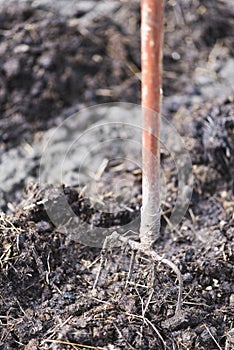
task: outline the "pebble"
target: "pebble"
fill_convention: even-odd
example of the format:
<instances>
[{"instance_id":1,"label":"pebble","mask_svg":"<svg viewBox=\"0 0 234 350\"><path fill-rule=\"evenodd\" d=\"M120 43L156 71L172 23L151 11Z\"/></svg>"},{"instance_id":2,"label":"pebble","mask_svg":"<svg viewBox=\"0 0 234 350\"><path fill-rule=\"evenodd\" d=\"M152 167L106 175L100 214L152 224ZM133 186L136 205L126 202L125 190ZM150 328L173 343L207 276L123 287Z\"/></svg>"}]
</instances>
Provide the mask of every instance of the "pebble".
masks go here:
<instances>
[{"instance_id":1,"label":"pebble","mask_svg":"<svg viewBox=\"0 0 234 350\"><path fill-rule=\"evenodd\" d=\"M18 53L25 53L29 51L30 50L30 46L25 44L21 44L17 46L16 46L13 51L17 54Z\"/></svg>"}]
</instances>

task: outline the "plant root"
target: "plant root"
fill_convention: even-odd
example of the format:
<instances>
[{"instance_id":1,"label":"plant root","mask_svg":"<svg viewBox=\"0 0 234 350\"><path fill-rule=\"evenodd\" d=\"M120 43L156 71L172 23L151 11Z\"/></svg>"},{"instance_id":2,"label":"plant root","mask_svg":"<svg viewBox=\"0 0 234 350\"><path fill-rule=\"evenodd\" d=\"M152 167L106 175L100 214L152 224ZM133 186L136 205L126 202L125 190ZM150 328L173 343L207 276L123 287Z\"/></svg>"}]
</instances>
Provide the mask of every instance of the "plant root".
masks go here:
<instances>
[{"instance_id":1,"label":"plant root","mask_svg":"<svg viewBox=\"0 0 234 350\"><path fill-rule=\"evenodd\" d=\"M105 257L105 253L107 248L115 245L120 242L128 244L133 251L132 257L131 258L130 267L125 287L126 289L127 284L131 278L135 257L137 251L143 253L147 255L155 262L160 262L168 266L176 273L178 280L178 295L176 308L175 313L175 317L181 316L182 299L183 281L181 273L179 269L173 262L168 259L162 257L153 250L152 248L131 239L125 235L120 235L118 232L114 231L111 235L107 236L104 242L101 254L100 264L97 276L94 283L93 290L95 290L97 286L104 263ZM128 233L132 231L126 232Z\"/></svg>"}]
</instances>

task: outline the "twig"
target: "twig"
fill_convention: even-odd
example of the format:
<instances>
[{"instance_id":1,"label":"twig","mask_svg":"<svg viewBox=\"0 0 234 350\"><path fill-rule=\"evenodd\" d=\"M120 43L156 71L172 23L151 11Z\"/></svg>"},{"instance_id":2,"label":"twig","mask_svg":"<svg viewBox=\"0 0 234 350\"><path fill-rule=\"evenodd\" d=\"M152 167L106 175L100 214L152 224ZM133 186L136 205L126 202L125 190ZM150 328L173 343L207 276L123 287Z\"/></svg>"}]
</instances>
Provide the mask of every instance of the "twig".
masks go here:
<instances>
[{"instance_id":1,"label":"twig","mask_svg":"<svg viewBox=\"0 0 234 350\"><path fill-rule=\"evenodd\" d=\"M51 271L50 264L50 257L51 253L49 253L47 257L47 269L46 273L45 278L47 284L50 285L49 276Z\"/></svg>"},{"instance_id":2,"label":"twig","mask_svg":"<svg viewBox=\"0 0 234 350\"><path fill-rule=\"evenodd\" d=\"M176 309L176 313L177 313L181 310L182 302L182 296L183 282L181 273L177 266L171 261L158 255L155 251L151 249L147 249L145 246L138 242L132 240L128 240L128 243L133 250L137 250L142 252L149 256L153 259L153 261L161 262L164 264L169 266L176 273L178 280L179 285L178 298ZM120 236L120 240L124 239L124 237Z\"/></svg>"},{"instance_id":3,"label":"twig","mask_svg":"<svg viewBox=\"0 0 234 350\"><path fill-rule=\"evenodd\" d=\"M166 344L163 338L157 329L149 319L145 317L126 312L126 315L140 319L142 319L151 326L162 342L163 344L164 350L166 350Z\"/></svg>"},{"instance_id":4,"label":"twig","mask_svg":"<svg viewBox=\"0 0 234 350\"><path fill-rule=\"evenodd\" d=\"M135 262L136 252L134 249L131 254L130 265L129 264L129 269L126 282L125 285L125 289L126 289L131 279L134 265Z\"/></svg>"},{"instance_id":5,"label":"twig","mask_svg":"<svg viewBox=\"0 0 234 350\"><path fill-rule=\"evenodd\" d=\"M148 318L145 318L146 322L151 326L157 335L160 339L163 345L164 349L165 350L166 350L166 344L163 338L157 329L153 324Z\"/></svg>"},{"instance_id":6,"label":"twig","mask_svg":"<svg viewBox=\"0 0 234 350\"><path fill-rule=\"evenodd\" d=\"M123 336L120 330L116 325L115 323L113 324L119 335L125 342L127 344L128 348L134 350L135 348L127 341L126 337Z\"/></svg>"},{"instance_id":7,"label":"twig","mask_svg":"<svg viewBox=\"0 0 234 350\"><path fill-rule=\"evenodd\" d=\"M181 273L179 269L173 262L168 259L164 258L159 255L151 248L149 248L145 245L130 239L127 235L127 231L125 235L120 235L117 231L113 231L111 235L107 236L104 242L101 255L102 254L98 272L94 283L93 290L95 290L102 270L104 262L104 255L107 247L113 245L111 246L116 246L117 243L121 242L125 243L129 245L133 251L141 252L149 256L155 262L160 262L168 266L176 273L178 280L179 287L178 294L177 304L176 306L175 315L178 315L180 313L182 304L182 299L183 281Z\"/></svg>"},{"instance_id":8,"label":"twig","mask_svg":"<svg viewBox=\"0 0 234 350\"><path fill-rule=\"evenodd\" d=\"M217 345L218 349L222 350L222 349L218 343L209 329L205 324L204 326L208 332L215 343Z\"/></svg>"},{"instance_id":9,"label":"twig","mask_svg":"<svg viewBox=\"0 0 234 350\"><path fill-rule=\"evenodd\" d=\"M146 304L143 310L143 318L145 315L147 310L152 299L153 293L154 293L154 289L152 288L151 287L151 291Z\"/></svg>"},{"instance_id":10,"label":"twig","mask_svg":"<svg viewBox=\"0 0 234 350\"><path fill-rule=\"evenodd\" d=\"M162 213L162 215L164 219L170 228L174 230L177 234L180 238L181 237L183 236L179 230L175 227L173 225L170 220L165 214L166 213Z\"/></svg>"},{"instance_id":11,"label":"twig","mask_svg":"<svg viewBox=\"0 0 234 350\"><path fill-rule=\"evenodd\" d=\"M50 337L52 337L57 333L55 332L59 329L63 329L61 328L63 327L75 316L71 315L61 324L58 324L52 328L47 331L46 334L50 334L48 333L52 332L50 335ZM51 341L49 339L45 339L43 340L42 341L42 345L45 342Z\"/></svg>"},{"instance_id":12,"label":"twig","mask_svg":"<svg viewBox=\"0 0 234 350\"><path fill-rule=\"evenodd\" d=\"M160 235L160 216L161 218L160 204L160 134L162 83L162 62L164 6L163 1L147 0L141 0L141 54L142 76L142 105L143 109L142 136L142 204L141 213L140 236L141 243L149 248Z\"/></svg>"},{"instance_id":13,"label":"twig","mask_svg":"<svg viewBox=\"0 0 234 350\"><path fill-rule=\"evenodd\" d=\"M100 278L101 273L105 262L105 257L107 248L108 238L107 236L104 241L103 246L101 251L101 255L100 260L99 267L96 277L93 287L93 291L95 291L97 287L98 282Z\"/></svg>"},{"instance_id":14,"label":"twig","mask_svg":"<svg viewBox=\"0 0 234 350\"><path fill-rule=\"evenodd\" d=\"M146 248L145 246L138 242L131 240L127 240L127 242L133 250L137 250L151 257L153 261L161 262L166 265L170 267L176 274L178 279L179 287L177 304L176 309L176 314L177 312L178 314L181 309L182 303L182 296L183 282L181 273L177 266L171 261L158 255L156 252L151 249ZM116 237L116 233L119 237L119 240L125 242L126 242L126 237L120 236L117 232L113 232L112 235L114 234Z\"/></svg>"},{"instance_id":15,"label":"twig","mask_svg":"<svg viewBox=\"0 0 234 350\"><path fill-rule=\"evenodd\" d=\"M45 338L44 342L48 342L53 343L62 344L72 346L76 346L82 348L89 349L100 350L104 350L104 348L86 345L81 344L77 343L73 343L65 341L60 340L46 339Z\"/></svg>"}]
</instances>

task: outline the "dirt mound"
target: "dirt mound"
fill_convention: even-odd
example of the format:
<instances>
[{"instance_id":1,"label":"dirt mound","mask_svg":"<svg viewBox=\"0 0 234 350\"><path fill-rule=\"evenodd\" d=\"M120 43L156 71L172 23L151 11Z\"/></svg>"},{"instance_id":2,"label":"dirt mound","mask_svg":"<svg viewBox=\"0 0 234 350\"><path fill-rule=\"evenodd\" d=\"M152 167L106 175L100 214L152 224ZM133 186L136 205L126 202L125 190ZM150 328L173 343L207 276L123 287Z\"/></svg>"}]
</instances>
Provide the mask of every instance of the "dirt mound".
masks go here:
<instances>
[{"instance_id":1,"label":"dirt mound","mask_svg":"<svg viewBox=\"0 0 234 350\"><path fill-rule=\"evenodd\" d=\"M164 108L183 137L193 162L194 190L189 209L178 228L170 229L170 217L178 191L178 172L166 151L161 152L168 192L163 207L161 238L155 243L155 250L175 263L182 273L184 282L182 314L173 320L178 292L176 277L170 269L158 263L155 267L146 255L137 256L130 284L125 288L131 253L128 246L115 247L100 253L100 249L83 245L79 235L73 234L82 232L87 242L92 240L93 228L101 228L105 235L138 218L141 204L141 169L126 162L108 162L99 177L98 186L102 195L90 198L84 186L65 186L57 188L53 185L30 183L23 193L18 183L24 180L20 177L12 188L1 198L8 214L0 213L0 283L1 287L0 310L0 348L5 350L22 349L61 349L86 348L107 350L130 349L189 349L216 349L229 350L233 349L234 295L233 282L234 260L233 175L234 171L233 146L234 104L230 85L233 62L232 7L220 0L211 5L209 1L189 1L167 2L166 11L164 61ZM121 2L111 14L101 17L90 10L73 13L72 17L65 17L42 6L33 7L28 4L1 7L0 22L0 109L0 156L5 165L14 162L25 169L28 162L17 163L18 145L34 139L34 132L56 126L67 116L80 109L81 105L88 105L102 102L125 101L139 103L140 80L139 1L129 2ZM46 209L46 202L54 206L63 225L70 224L63 207L57 207L62 194L78 220L73 225L74 233L62 230L52 222ZM124 186L121 193L113 194L113 186L121 178L128 180L128 186ZM100 260L105 262L96 293L91 291L98 272ZM39 163L35 159L26 174L27 180L36 179L35 168ZM103 209L103 203L112 209L110 213ZM16 176L13 166L8 178ZM17 190L17 202L12 199Z\"/></svg>"}]
</instances>

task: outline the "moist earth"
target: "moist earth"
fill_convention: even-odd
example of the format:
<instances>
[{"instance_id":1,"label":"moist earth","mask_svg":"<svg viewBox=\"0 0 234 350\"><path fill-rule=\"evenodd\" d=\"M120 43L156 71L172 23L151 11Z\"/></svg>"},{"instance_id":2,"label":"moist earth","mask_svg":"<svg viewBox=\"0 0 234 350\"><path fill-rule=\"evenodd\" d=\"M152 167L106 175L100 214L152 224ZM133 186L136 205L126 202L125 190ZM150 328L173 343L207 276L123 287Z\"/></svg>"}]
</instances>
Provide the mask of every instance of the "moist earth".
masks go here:
<instances>
[{"instance_id":1,"label":"moist earth","mask_svg":"<svg viewBox=\"0 0 234 350\"><path fill-rule=\"evenodd\" d=\"M177 276L170 268L160 263L154 264L146 254L137 253L131 277L126 286L132 253L127 244L100 248L105 236L116 230L123 235L132 227L138 232L142 197L141 184L140 150L132 146L121 148L119 142L98 148L89 154L88 164L100 164L95 177L88 166L82 171L77 184L78 167L75 163L85 148L96 142L97 146L106 139L128 140L135 133L126 128L100 127L99 121L110 125L110 116L91 106L107 103L131 103L131 109L140 104L140 1L40 1L0 2L0 196L0 278L1 282L0 315L0 349L104 349L108 350L129 349L214 349L231 350L234 346L234 286L233 282L234 242L234 181L234 106L233 95L234 47L233 28L234 8L230 1L219 0L214 3L207 0L167 2L165 8L163 99L163 115L178 131L191 158L193 175L193 191L187 212L178 226L173 228L170 220L177 197L179 181L176 165L167 148L162 142L161 156L166 194L162 201L161 235L154 245L155 252L177 264L183 276L183 303L181 312L175 315L178 292ZM65 183L56 184L43 181L39 175L44 146L56 129L57 133L45 151L50 161L71 143L73 133L87 136L65 164ZM61 225L55 225L48 212L47 207L56 208L53 212ZM67 137L64 126L68 116L73 123ZM96 290L92 290L101 264L102 268ZM98 124L98 132L84 134L86 130ZM70 223L66 205L71 209L75 219Z\"/></svg>"}]
</instances>

